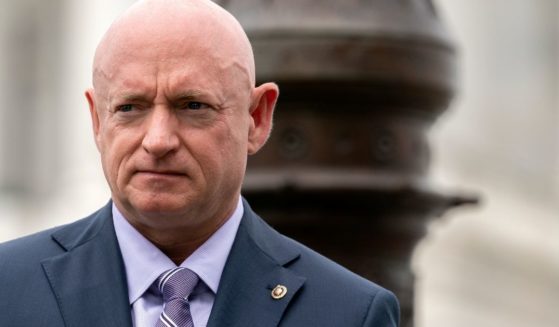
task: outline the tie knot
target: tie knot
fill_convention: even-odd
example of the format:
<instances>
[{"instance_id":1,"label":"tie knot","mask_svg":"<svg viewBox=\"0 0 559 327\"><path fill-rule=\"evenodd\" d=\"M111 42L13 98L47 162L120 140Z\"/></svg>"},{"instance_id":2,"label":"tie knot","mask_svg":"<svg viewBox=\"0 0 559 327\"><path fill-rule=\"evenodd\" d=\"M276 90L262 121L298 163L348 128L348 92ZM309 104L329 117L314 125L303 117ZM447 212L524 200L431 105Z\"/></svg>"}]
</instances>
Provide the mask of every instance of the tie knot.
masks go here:
<instances>
[{"instance_id":1,"label":"tie knot","mask_svg":"<svg viewBox=\"0 0 559 327\"><path fill-rule=\"evenodd\" d=\"M186 299L197 285L199 278L195 272L183 267L178 267L165 272L158 277L156 284L163 297L164 302L168 302L173 299L178 298Z\"/></svg>"}]
</instances>

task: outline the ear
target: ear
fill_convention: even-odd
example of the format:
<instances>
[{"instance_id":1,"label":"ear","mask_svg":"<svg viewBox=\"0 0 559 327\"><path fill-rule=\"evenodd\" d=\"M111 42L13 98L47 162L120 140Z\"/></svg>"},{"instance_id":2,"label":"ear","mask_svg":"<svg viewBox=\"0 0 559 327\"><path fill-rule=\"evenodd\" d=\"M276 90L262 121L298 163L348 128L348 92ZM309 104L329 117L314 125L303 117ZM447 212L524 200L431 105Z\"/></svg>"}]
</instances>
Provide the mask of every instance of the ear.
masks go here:
<instances>
[{"instance_id":1,"label":"ear","mask_svg":"<svg viewBox=\"0 0 559 327\"><path fill-rule=\"evenodd\" d=\"M95 99L94 90L95 89L91 88L85 91L85 95L89 105L89 109L92 122L92 126L94 135L94 138L97 148L100 149L99 136L100 122L98 112L96 106Z\"/></svg>"},{"instance_id":2,"label":"ear","mask_svg":"<svg viewBox=\"0 0 559 327\"><path fill-rule=\"evenodd\" d=\"M251 123L248 138L248 154L251 155L257 152L266 142L270 134L272 127L272 119L275 105L279 95L279 87L274 83L266 83L254 89L252 99L252 104L250 109Z\"/></svg>"}]
</instances>

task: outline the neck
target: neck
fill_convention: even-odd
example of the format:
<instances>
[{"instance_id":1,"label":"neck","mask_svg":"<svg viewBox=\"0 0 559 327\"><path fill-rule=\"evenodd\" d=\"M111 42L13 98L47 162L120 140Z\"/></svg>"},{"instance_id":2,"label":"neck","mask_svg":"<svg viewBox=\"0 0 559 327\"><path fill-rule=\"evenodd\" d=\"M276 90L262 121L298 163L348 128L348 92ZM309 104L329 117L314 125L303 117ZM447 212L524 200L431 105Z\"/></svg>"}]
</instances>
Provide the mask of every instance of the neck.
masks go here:
<instances>
[{"instance_id":1,"label":"neck","mask_svg":"<svg viewBox=\"0 0 559 327\"><path fill-rule=\"evenodd\" d=\"M189 242L181 244L167 245L158 244L152 241L158 248L178 266L183 262L195 251L208 239L206 239L195 242Z\"/></svg>"},{"instance_id":2,"label":"neck","mask_svg":"<svg viewBox=\"0 0 559 327\"><path fill-rule=\"evenodd\" d=\"M229 215L228 215L223 218L215 221L213 225L205 228L174 228L166 231L145 229L147 230L136 227L143 235L173 261L176 265L180 265L185 260L214 234L228 219Z\"/></svg>"},{"instance_id":3,"label":"neck","mask_svg":"<svg viewBox=\"0 0 559 327\"><path fill-rule=\"evenodd\" d=\"M179 265L211 237L228 219L233 213L237 205L237 201L229 203L216 210L212 210L206 207L191 211L177 216L171 215L166 216L159 214L142 215L139 211L134 210L132 206L121 206L115 200L115 203L127 221L140 233L158 248L176 264ZM196 217L197 219L189 218L187 217Z\"/></svg>"}]
</instances>

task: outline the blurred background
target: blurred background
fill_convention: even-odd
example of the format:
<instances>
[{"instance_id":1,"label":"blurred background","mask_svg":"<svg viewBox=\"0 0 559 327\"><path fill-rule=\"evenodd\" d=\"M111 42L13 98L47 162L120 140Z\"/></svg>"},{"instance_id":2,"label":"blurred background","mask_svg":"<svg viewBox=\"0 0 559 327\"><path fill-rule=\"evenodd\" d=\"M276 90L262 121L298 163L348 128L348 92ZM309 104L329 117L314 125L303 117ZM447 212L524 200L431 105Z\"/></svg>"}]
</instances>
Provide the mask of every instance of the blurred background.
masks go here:
<instances>
[{"instance_id":1,"label":"blurred background","mask_svg":"<svg viewBox=\"0 0 559 327\"><path fill-rule=\"evenodd\" d=\"M559 326L559 0L437 0L434 4L456 43L459 53L459 91L449 110L435 123L430 133L433 159L431 165L430 180L442 189L461 190L480 194L482 201L480 206L454 210L430 224L428 234L415 251L412 265L416 276L416 326ZM90 213L108 201L109 196L93 141L87 105L82 92L90 85L90 69L95 46L112 20L134 1L88 0L0 0L0 242L74 220Z\"/></svg>"}]
</instances>

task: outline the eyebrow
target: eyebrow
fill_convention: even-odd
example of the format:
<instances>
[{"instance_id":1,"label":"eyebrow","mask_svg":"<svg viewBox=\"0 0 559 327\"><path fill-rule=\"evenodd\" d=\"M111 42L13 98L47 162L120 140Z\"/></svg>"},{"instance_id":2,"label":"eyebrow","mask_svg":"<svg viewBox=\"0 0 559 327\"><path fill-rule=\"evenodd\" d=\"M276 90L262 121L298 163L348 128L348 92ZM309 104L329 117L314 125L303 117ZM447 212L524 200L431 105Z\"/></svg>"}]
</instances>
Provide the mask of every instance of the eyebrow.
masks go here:
<instances>
[{"instance_id":1,"label":"eyebrow","mask_svg":"<svg viewBox=\"0 0 559 327\"><path fill-rule=\"evenodd\" d=\"M192 99L204 95L204 92L200 91L202 90L195 89L191 89L193 90L182 91L184 92L179 92L175 97L179 99Z\"/></svg>"},{"instance_id":2,"label":"eyebrow","mask_svg":"<svg viewBox=\"0 0 559 327\"><path fill-rule=\"evenodd\" d=\"M147 102L146 97L138 93L130 92L125 92L121 93L117 93L113 94L110 93L105 96L106 105L108 110L113 110L114 107L125 104L129 104L131 102L139 103L143 103Z\"/></svg>"},{"instance_id":3,"label":"eyebrow","mask_svg":"<svg viewBox=\"0 0 559 327\"><path fill-rule=\"evenodd\" d=\"M118 99L120 101L147 101L146 96L139 93L135 93L131 92L129 93L125 92L127 93L116 94L116 97L115 95L114 99Z\"/></svg>"},{"instance_id":4,"label":"eyebrow","mask_svg":"<svg viewBox=\"0 0 559 327\"><path fill-rule=\"evenodd\" d=\"M147 96L145 94L133 92L124 92L120 94L116 94L114 99L118 99L118 102L148 102L152 100ZM208 94L198 89L192 89L190 90L182 91L176 94L177 95L172 95L172 99L180 101L181 100L193 100Z\"/></svg>"}]
</instances>

